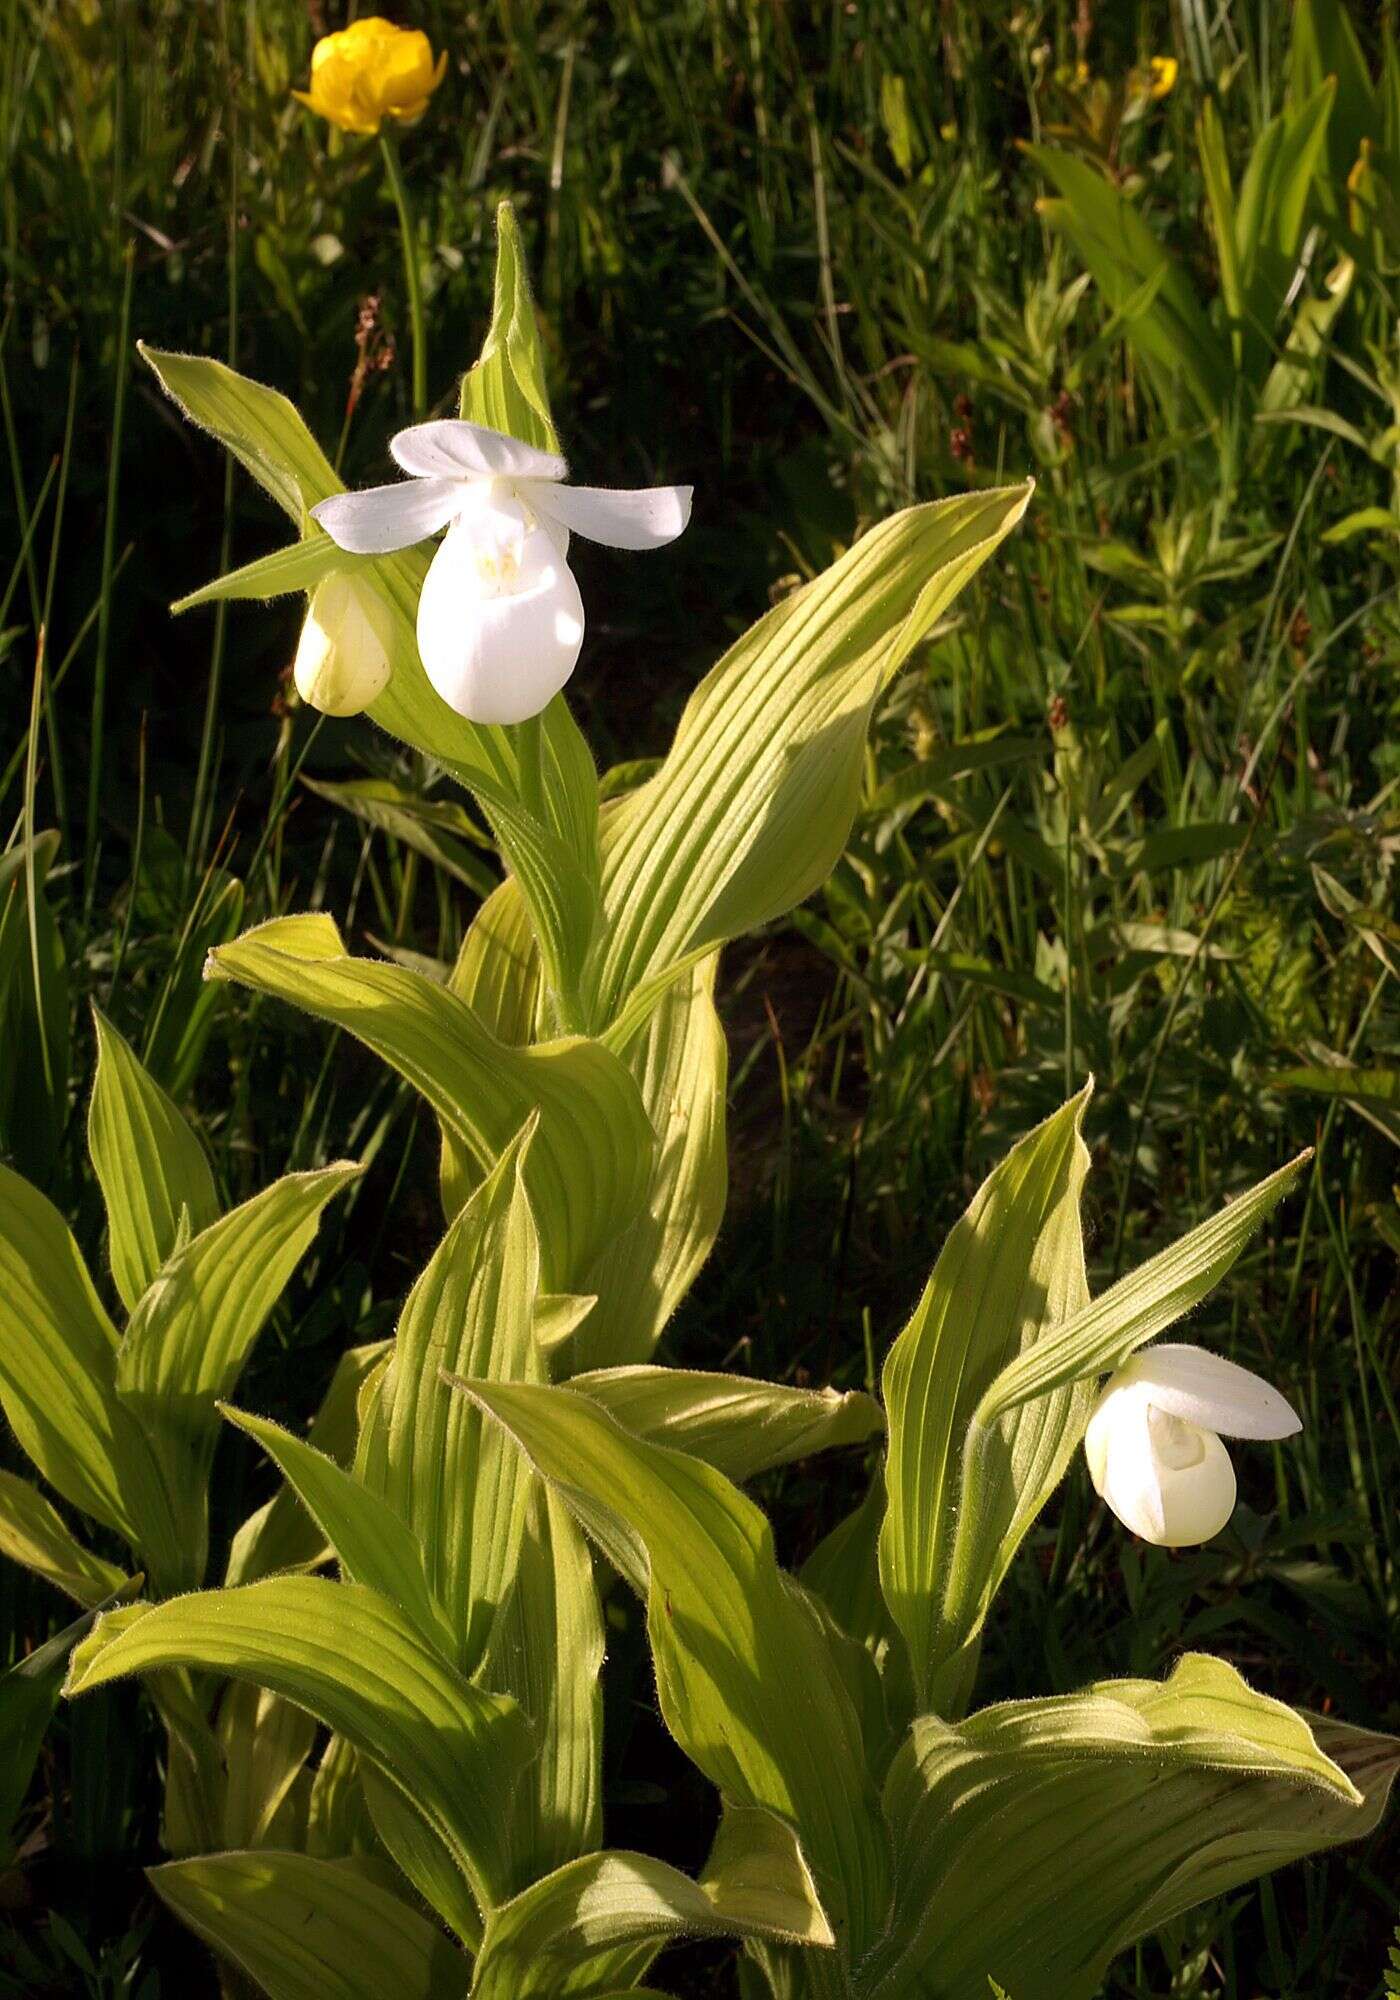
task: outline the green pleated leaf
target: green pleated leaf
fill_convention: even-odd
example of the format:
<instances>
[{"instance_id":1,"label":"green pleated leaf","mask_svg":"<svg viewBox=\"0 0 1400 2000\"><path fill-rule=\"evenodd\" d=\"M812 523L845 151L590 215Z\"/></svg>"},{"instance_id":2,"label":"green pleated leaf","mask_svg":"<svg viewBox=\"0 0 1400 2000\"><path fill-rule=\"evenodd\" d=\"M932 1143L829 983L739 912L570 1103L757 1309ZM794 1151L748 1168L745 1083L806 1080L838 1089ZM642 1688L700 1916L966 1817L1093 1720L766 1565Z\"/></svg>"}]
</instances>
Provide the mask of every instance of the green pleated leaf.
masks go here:
<instances>
[{"instance_id":1,"label":"green pleated leaf","mask_svg":"<svg viewBox=\"0 0 1400 2000\"><path fill-rule=\"evenodd\" d=\"M600 1681L605 1649L602 1612L589 1549L568 1508L556 1493L532 1478L523 1532L509 1590L491 1631L480 1683L512 1696L532 1722L538 1751L517 1785L510 1818L513 1890L517 1891L602 1844L602 1706Z\"/></svg>"},{"instance_id":2,"label":"green pleated leaf","mask_svg":"<svg viewBox=\"0 0 1400 2000\"><path fill-rule=\"evenodd\" d=\"M891 1612L906 1640L920 1704L947 1713L966 1701L969 1658L993 1594L1032 1521L1068 1463L1093 1405L1089 1386L1065 1387L1027 1407L1020 1421L1003 1420L991 1449L978 1457L975 1478L963 1478L967 1433L982 1397L1011 1359L1034 1348L1088 1302L1079 1209L1088 1156L1080 1134L1087 1090L1020 1142L988 1178L950 1235L910 1322L891 1348L882 1379L889 1426L886 1517L880 1540L880 1577Z\"/></svg>"},{"instance_id":3,"label":"green pleated leaf","mask_svg":"<svg viewBox=\"0 0 1400 2000\"><path fill-rule=\"evenodd\" d=\"M66 1691L72 1697L127 1675L182 1665L254 1681L313 1713L380 1768L454 1856L483 1909L498 1900L507 1871L502 1807L530 1748L528 1728L514 1703L479 1691L429 1647L399 1608L364 1586L307 1577L281 1577L229 1590L194 1593L159 1606L109 1614L74 1654Z\"/></svg>"},{"instance_id":4,"label":"green pleated leaf","mask_svg":"<svg viewBox=\"0 0 1400 2000\"><path fill-rule=\"evenodd\" d=\"M150 1882L167 1906L222 1957L251 1977L272 2000L364 2000L368 1993L398 2000L464 2000L469 1982L469 1964L444 1936L385 1883L387 1873L363 1862L317 1860L294 1852L233 1852L167 1863L147 1871Z\"/></svg>"},{"instance_id":5,"label":"green pleated leaf","mask_svg":"<svg viewBox=\"0 0 1400 2000\"><path fill-rule=\"evenodd\" d=\"M201 1580L207 1553L207 1482L219 1426L217 1400L232 1393L252 1347L285 1286L310 1245L324 1206L364 1171L358 1163L342 1162L323 1170L286 1176L210 1226L170 1257L133 1312L116 1361L116 1387L121 1400L146 1430L163 1470L184 1546L183 1581L189 1586Z\"/></svg>"},{"instance_id":6,"label":"green pleated leaf","mask_svg":"<svg viewBox=\"0 0 1400 2000\"><path fill-rule=\"evenodd\" d=\"M805 1925L798 1935L810 1943L811 1902L794 1900L782 1878L767 1884L753 1878L765 1860L771 1867L781 1851L771 1840L758 1852L740 1849L745 1834L737 1829L729 1839L729 1859L737 1874L729 1903L707 1883L698 1883L664 1863L639 1854L611 1851L581 1858L540 1881L492 1914L476 1969L472 2000L562 2000L571 1995L593 1995L619 1981L627 1985L643 1974L662 1945L683 1937L793 1935L785 1927L790 1920ZM761 1911L770 1912L776 1923L764 1921Z\"/></svg>"},{"instance_id":7,"label":"green pleated leaf","mask_svg":"<svg viewBox=\"0 0 1400 2000\"><path fill-rule=\"evenodd\" d=\"M348 1029L414 1084L463 1146L479 1174L488 1173L535 1109L541 1126L531 1149L525 1178L544 1249L546 1290L571 1291L611 1237L637 1213L646 1195L654 1141L636 1085L618 1059L596 1042L572 1038L522 1050L506 1047L485 1029L470 1008L443 986L391 964L349 957L329 917L275 919L211 955L210 976L235 979Z\"/></svg>"},{"instance_id":8,"label":"green pleated leaf","mask_svg":"<svg viewBox=\"0 0 1400 2000\"><path fill-rule=\"evenodd\" d=\"M118 1532L149 1561L158 1580L179 1569L180 1541L163 1477L143 1429L116 1394L117 1335L97 1295L71 1232L52 1203L18 1175L0 1166L0 1401L18 1440L49 1484L72 1505Z\"/></svg>"},{"instance_id":9,"label":"green pleated leaf","mask_svg":"<svg viewBox=\"0 0 1400 2000\"><path fill-rule=\"evenodd\" d=\"M449 1388L443 1376L464 1373L491 1379L541 1380L544 1370L534 1336L534 1310L539 1287L539 1245L524 1183L535 1130L533 1125L504 1152L498 1164L456 1219L405 1303L391 1355L362 1428L356 1472L423 1553L429 1597L443 1608L452 1654L465 1671L475 1671L518 1560L531 1475L519 1453L480 1412Z\"/></svg>"},{"instance_id":10,"label":"green pleated leaf","mask_svg":"<svg viewBox=\"0 0 1400 2000\"><path fill-rule=\"evenodd\" d=\"M846 842L857 806L868 725L881 694L936 620L1022 517L1032 489L1027 485L940 501L900 512L871 530L827 571L776 607L727 653L689 698L670 751L655 777L611 807L603 822L603 922L589 973L593 1020L612 1023L633 991L687 962L693 955L783 914L824 881Z\"/></svg>"},{"instance_id":11,"label":"green pleated leaf","mask_svg":"<svg viewBox=\"0 0 1400 2000\"><path fill-rule=\"evenodd\" d=\"M225 1580L228 1585L250 1582L279 1571L310 1568L329 1558L330 1550L325 1535L291 1488L285 1485L243 1523L233 1538ZM387 1357L391 1343L387 1339L351 1349L340 1357L325 1397L307 1434L311 1445L343 1467L353 1459L359 1429L358 1398L366 1381Z\"/></svg>"},{"instance_id":12,"label":"green pleated leaf","mask_svg":"<svg viewBox=\"0 0 1400 2000\"><path fill-rule=\"evenodd\" d=\"M294 1792L317 1738L317 1720L304 1709L253 1683L234 1680L227 1684L220 1699L215 1733L224 1780L221 1803L221 1844L234 1849L275 1846L305 1830L296 1821Z\"/></svg>"},{"instance_id":13,"label":"green pleated leaf","mask_svg":"<svg viewBox=\"0 0 1400 2000\"><path fill-rule=\"evenodd\" d=\"M429 1585L419 1541L403 1515L378 1494L335 1463L334 1459L275 1423L220 1405L222 1416L254 1438L273 1459L316 1523L349 1579L370 1586L401 1609L428 1643L449 1654L453 1650L451 1628Z\"/></svg>"},{"instance_id":14,"label":"green pleated leaf","mask_svg":"<svg viewBox=\"0 0 1400 2000\"><path fill-rule=\"evenodd\" d=\"M656 1154L645 1204L635 1219L603 1252L587 1274L586 1285L599 1301L568 1354L572 1367L600 1367L647 1359L711 1250L723 1219L727 1195L726 1098L728 1075L727 1043L712 997L718 956L709 954L664 993L643 1030L622 1052L657 1136Z\"/></svg>"},{"instance_id":15,"label":"green pleated leaf","mask_svg":"<svg viewBox=\"0 0 1400 2000\"><path fill-rule=\"evenodd\" d=\"M1076 1696L1003 1704L953 1726L929 1716L917 1721L889 1776L885 1800L896 1843L896 1899L889 1936L861 1971L862 2000L962 2000L990 1977L1036 2000L1091 2000L1115 1956L1140 1936L1182 1911L1304 1854L1367 1833L1378 1821L1400 1753L1396 1740L1334 1726L1325 1753L1301 1717L1254 1691L1222 1661L1187 1654L1166 1682L1105 1681Z\"/></svg>"},{"instance_id":16,"label":"green pleated leaf","mask_svg":"<svg viewBox=\"0 0 1400 2000\"><path fill-rule=\"evenodd\" d=\"M36 1573L82 1605L91 1607L108 1598L127 1581L123 1571L95 1556L82 1546L47 1500L30 1481L0 1469L0 1553Z\"/></svg>"},{"instance_id":17,"label":"green pleated leaf","mask_svg":"<svg viewBox=\"0 0 1400 2000\"><path fill-rule=\"evenodd\" d=\"M730 1801L770 1811L793 1829L840 1947L854 1961L874 1939L884 1915L888 1886L885 1840L863 1756L859 1721L818 1619L796 1586L777 1568L767 1519L737 1489L701 1461L633 1437L588 1398L568 1389L479 1382L460 1386L501 1422L646 1600L661 1711L680 1744Z\"/></svg>"},{"instance_id":18,"label":"green pleated leaf","mask_svg":"<svg viewBox=\"0 0 1400 2000\"><path fill-rule=\"evenodd\" d=\"M89 1150L106 1206L113 1280L127 1310L131 1313L177 1245L183 1215L192 1234L197 1234L218 1219L219 1203L211 1170L201 1143L174 1102L145 1069L126 1040L94 1008L98 1061L88 1126Z\"/></svg>"},{"instance_id":19,"label":"green pleated leaf","mask_svg":"<svg viewBox=\"0 0 1400 2000\"><path fill-rule=\"evenodd\" d=\"M881 1406L863 1392L801 1389L733 1375L638 1365L587 1372L570 1378L569 1386L596 1401L636 1436L694 1454L736 1483L825 1449L867 1442L885 1429Z\"/></svg>"},{"instance_id":20,"label":"green pleated leaf","mask_svg":"<svg viewBox=\"0 0 1400 2000\"><path fill-rule=\"evenodd\" d=\"M1199 1303L1224 1277L1258 1227L1288 1191L1311 1156L1310 1150L1232 1201L1217 1214L1122 1279L1009 1364L990 1387L977 1413L976 1423L986 1432L1024 1403L1120 1368L1139 1348Z\"/></svg>"},{"instance_id":21,"label":"green pleated leaf","mask_svg":"<svg viewBox=\"0 0 1400 2000\"><path fill-rule=\"evenodd\" d=\"M624 1046L620 1056L635 1079L658 1143L645 1206L592 1265L584 1282L598 1303L574 1342L557 1359L555 1373L646 1359L711 1249L723 1216L727 1186L725 1131L727 1048L712 996L717 957L709 954L661 997L641 1031ZM540 1032L539 960L520 895L509 880L481 908L469 929L449 984L501 1039L520 1046ZM444 1133L444 1202L451 1209L461 1192L462 1168L450 1133Z\"/></svg>"},{"instance_id":22,"label":"green pleated leaf","mask_svg":"<svg viewBox=\"0 0 1400 2000\"><path fill-rule=\"evenodd\" d=\"M881 1675L887 1718L900 1729L912 1718L916 1705L907 1645L891 1614L880 1583L878 1547L887 1507L883 1470L876 1466L863 1501L819 1542L799 1572L803 1587L818 1600L842 1630L867 1651Z\"/></svg>"}]
</instances>

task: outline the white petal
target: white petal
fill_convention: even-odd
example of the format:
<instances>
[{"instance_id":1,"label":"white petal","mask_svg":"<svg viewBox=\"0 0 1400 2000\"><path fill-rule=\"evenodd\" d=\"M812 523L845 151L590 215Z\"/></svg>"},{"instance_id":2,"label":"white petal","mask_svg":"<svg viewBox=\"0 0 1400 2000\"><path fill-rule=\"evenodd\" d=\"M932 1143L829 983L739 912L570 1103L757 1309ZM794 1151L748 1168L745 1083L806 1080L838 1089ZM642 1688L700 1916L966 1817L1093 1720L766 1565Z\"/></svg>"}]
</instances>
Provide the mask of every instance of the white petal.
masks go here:
<instances>
[{"instance_id":1,"label":"white petal","mask_svg":"<svg viewBox=\"0 0 1400 2000\"><path fill-rule=\"evenodd\" d=\"M566 477L566 461L495 430L463 420L439 419L402 430L390 442L391 455L405 471L416 476L464 479L501 476L557 481Z\"/></svg>"},{"instance_id":2,"label":"white petal","mask_svg":"<svg viewBox=\"0 0 1400 2000\"><path fill-rule=\"evenodd\" d=\"M619 549L638 550L656 548L676 539L684 530L690 517L693 488L687 486L624 490L559 484L538 493L523 485L522 495L534 509L589 540Z\"/></svg>"},{"instance_id":3,"label":"white petal","mask_svg":"<svg viewBox=\"0 0 1400 2000\"><path fill-rule=\"evenodd\" d=\"M518 723L540 712L567 681L577 661L584 630L583 607L575 580L547 534L536 528L525 537L513 588L494 590L481 565L482 547L470 519L455 523L432 561L419 601L417 631L420 654L431 683L445 702L465 718L480 723Z\"/></svg>"},{"instance_id":4,"label":"white petal","mask_svg":"<svg viewBox=\"0 0 1400 2000\"><path fill-rule=\"evenodd\" d=\"M1285 1398L1271 1385L1252 1372L1220 1356L1193 1345L1166 1343L1141 1350L1114 1379L1121 1384L1140 1383L1150 1388L1151 1400L1158 1409L1214 1432L1228 1436L1260 1440L1283 1438L1301 1430L1303 1424Z\"/></svg>"},{"instance_id":5,"label":"white petal","mask_svg":"<svg viewBox=\"0 0 1400 2000\"><path fill-rule=\"evenodd\" d=\"M364 554L388 553L412 546L446 525L460 508L464 490L459 480L422 478L407 480L358 492L335 495L311 508L311 514L342 550Z\"/></svg>"},{"instance_id":6,"label":"white petal","mask_svg":"<svg viewBox=\"0 0 1400 2000\"><path fill-rule=\"evenodd\" d=\"M1149 1426L1149 1406L1143 1394L1111 1384L1102 1394L1086 1430L1085 1446L1095 1487L1111 1509L1131 1531L1149 1542L1161 1543L1166 1535L1166 1523L1162 1492Z\"/></svg>"}]
</instances>

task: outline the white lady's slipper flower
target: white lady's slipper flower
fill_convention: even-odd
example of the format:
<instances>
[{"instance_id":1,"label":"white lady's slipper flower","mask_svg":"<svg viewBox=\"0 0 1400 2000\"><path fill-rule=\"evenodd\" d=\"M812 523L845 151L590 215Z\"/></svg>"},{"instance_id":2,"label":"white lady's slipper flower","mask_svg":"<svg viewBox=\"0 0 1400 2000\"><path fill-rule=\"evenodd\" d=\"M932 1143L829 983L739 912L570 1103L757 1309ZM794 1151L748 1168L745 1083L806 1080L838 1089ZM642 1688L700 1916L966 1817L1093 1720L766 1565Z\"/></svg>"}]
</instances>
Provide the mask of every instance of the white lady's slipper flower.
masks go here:
<instances>
[{"instance_id":1,"label":"white lady's slipper flower","mask_svg":"<svg viewBox=\"0 0 1400 2000\"><path fill-rule=\"evenodd\" d=\"M389 553L447 529L422 588L416 625L420 656L433 687L456 712L477 723L515 723L539 713L571 677L585 632L582 601L566 560L570 531L612 547L633 550L661 547L681 534L690 518L691 487L664 487L629 491L566 485L564 459L467 420L442 419L411 427L393 437L390 453L410 477L406 481L323 500L311 512L340 548L359 553Z\"/></svg>"},{"instance_id":2,"label":"white lady's slipper flower","mask_svg":"<svg viewBox=\"0 0 1400 2000\"><path fill-rule=\"evenodd\" d=\"M374 590L343 571L326 576L312 591L294 665L294 683L303 701L333 717L358 713L375 700L390 679L389 619Z\"/></svg>"},{"instance_id":3,"label":"white lady's slipper flower","mask_svg":"<svg viewBox=\"0 0 1400 2000\"><path fill-rule=\"evenodd\" d=\"M1110 1378L1098 1398L1085 1433L1085 1450L1094 1487L1118 1518L1139 1537L1158 1546L1177 1547L1204 1543L1220 1531L1232 1515L1236 1498L1236 1475L1219 1435L1260 1440L1280 1439L1302 1430L1301 1421L1283 1396L1260 1377L1230 1361L1190 1344L1162 1344L1142 1351Z\"/></svg>"}]
</instances>

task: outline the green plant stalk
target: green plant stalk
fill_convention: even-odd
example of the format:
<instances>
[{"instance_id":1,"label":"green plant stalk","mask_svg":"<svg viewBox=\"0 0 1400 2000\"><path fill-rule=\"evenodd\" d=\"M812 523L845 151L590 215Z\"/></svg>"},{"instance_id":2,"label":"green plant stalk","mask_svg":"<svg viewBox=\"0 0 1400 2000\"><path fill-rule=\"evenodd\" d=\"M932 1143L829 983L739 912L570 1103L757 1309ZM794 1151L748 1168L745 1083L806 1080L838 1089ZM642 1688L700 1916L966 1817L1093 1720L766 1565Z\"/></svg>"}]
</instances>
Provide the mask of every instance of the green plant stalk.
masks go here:
<instances>
[{"instance_id":1,"label":"green plant stalk","mask_svg":"<svg viewBox=\"0 0 1400 2000\"><path fill-rule=\"evenodd\" d=\"M121 464L135 244L129 240L125 253L125 274L118 330L112 435L105 500L101 591L92 708L84 855L84 913L90 915L94 903L98 821L102 782L105 697L115 545L117 502Z\"/></svg>"},{"instance_id":2,"label":"green plant stalk","mask_svg":"<svg viewBox=\"0 0 1400 2000\"><path fill-rule=\"evenodd\" d=\"M413 220L396 145L390 136L381 133L380 142L390 189L396 206L402 248L412 347L412 404L415 420L423 420L427 411L427 351L421 278Z\"/></svg>"}]
</instances>

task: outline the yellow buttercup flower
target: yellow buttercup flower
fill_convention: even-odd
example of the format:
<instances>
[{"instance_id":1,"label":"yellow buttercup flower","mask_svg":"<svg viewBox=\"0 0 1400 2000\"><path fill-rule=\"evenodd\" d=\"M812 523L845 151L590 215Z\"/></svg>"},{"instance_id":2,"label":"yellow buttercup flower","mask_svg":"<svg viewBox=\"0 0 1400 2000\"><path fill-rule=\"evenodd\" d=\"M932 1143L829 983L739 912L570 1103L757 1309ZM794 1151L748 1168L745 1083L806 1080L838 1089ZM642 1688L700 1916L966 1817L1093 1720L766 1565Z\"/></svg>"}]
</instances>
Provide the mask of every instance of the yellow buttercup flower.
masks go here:
<instances>
[{"instance_id":1,"label":"yellow buttercup flower","mask_svg":"<svg viewBox=\"0 0 1400 2000\"><path fill-rule=\"evenodd\" d=\"M402 29L381 17L367 17L319 40L312 51L310 89L291 94L341 129L360 134L377 135L386 117L406 124L419 118L445 75L446 53L434 63L429 39L422 31Z\"/></svg>"},{"instance_id":2,"label":"yellow buttercup flower","mask_svg":"<svg viewBox=\"0 0 1400 2000\"><path fill-rule=\"evenodd\" d=\"M1165 98L1172 90L1177 80L1179 68L1178 60L1173 57L1154 56L1149 61L1150 83L1150 96L1155 99Z\"/></svg>"}]
</instances>

